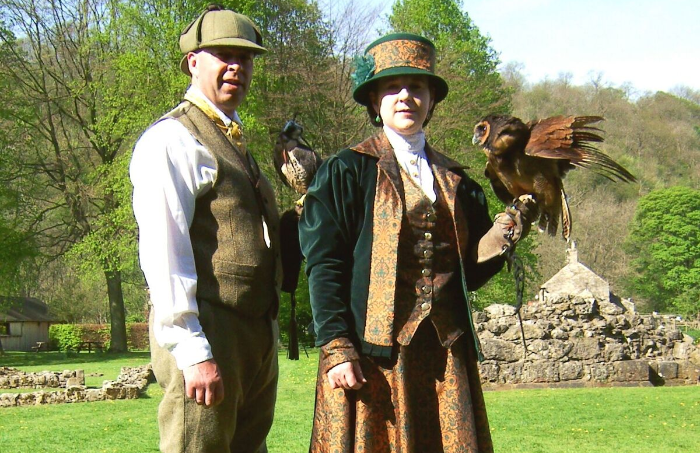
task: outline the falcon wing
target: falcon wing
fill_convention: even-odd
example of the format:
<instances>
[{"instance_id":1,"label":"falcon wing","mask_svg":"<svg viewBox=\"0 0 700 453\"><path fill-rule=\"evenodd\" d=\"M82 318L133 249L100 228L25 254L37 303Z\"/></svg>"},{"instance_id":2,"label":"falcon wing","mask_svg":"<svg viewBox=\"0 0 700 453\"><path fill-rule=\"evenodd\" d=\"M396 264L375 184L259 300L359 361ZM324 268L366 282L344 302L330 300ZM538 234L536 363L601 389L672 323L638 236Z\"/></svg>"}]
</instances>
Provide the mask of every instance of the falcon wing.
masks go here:
<instances>
[{"instance_id":1,"label":"falcon wing","mask_svg":"<svg viewBox=\"0 0 700 453\"><path fill-rule=\"evenodd\" d=\"M281 169L289 186L301 195L305 194L322 161L319 155L314 150L300 142L295 142L295 146L287 152L288 159L288 163L282 166Z\"/></svg>"},{"instance_id":2,"label":"falcon wing","mask_svg":"<svg viewBox=\"0 0 700 453\"><path fill-rule=\"evenodd\" d=\"M574 167L587 168L613 181L618 180L629 182L633 182L637 179L627 170L609 157L595 148L594 144L603 142L604 138L600 134L603 130L589 125L605 120L599 116L557 116L530 122L531 137L525 149L527 155L542 158L563 160L562 172L565 172Z\"/></svg>"}]
</instances>

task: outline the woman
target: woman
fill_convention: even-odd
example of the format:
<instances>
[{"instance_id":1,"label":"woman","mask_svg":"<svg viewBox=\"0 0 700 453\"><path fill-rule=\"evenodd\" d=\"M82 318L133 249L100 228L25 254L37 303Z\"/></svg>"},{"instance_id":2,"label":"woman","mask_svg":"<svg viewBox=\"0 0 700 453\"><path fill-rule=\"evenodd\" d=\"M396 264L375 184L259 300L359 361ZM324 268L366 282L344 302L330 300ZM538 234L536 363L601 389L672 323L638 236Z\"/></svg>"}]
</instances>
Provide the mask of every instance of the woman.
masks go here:
<instances>
[{"instance_id":1,"label":"woman","mask_svg":"<svg viewBox=\"0 0 700 453\"><path fill-rule=\"evenodd\" d=\"M447 83L434 73L435 49L431 41L413 34L390 34L369 45L353 76L356 86L352 97L367 108L372 123L383 128L374 136L329 158L319 170L307 195L299 230L302 248L306 258L317 343L321 348L311 452L489 452L493 451L477 366L478 340L473 329L467 291L481 286L503 266L502 251L512 244L506 236L523 222L518 214L492 226L481 187L466 176L460 165L429 147L422 132L436 105L449 93Z\"/></svg>"}]
</instances>

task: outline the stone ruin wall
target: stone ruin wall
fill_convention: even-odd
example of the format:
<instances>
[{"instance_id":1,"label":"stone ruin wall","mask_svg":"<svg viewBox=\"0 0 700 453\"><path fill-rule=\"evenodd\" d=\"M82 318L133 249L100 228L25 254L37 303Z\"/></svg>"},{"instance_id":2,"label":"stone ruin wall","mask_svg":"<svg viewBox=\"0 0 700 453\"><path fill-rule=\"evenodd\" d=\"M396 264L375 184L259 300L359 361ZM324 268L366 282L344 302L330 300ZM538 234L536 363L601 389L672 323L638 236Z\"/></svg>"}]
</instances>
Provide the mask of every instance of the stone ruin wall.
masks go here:
<instances>
[{"instance_id":1,"label":"stone ruin wall","mask_svg":"<svg viewBox=\"0 0 700 453\"><path fill-rule=\"evenodd\" d=\"M520 326L513 306L499 304L490 306L475 314L474 320L485 358L480 364L481 379L485 389L531 387L574 387L620 385L679 385L700 384L700 349L693 344L693 339L671 325L662 323L659 317L637 314L631 302L616 303L596 300L591 294L584 294L578 296L556 295L544 301L535 301L521 307L521 313L527 345L527 357L523 345Z\"/></svg>"},{"instance_id":2,"label":"stone ruin wall","mask_svg":"<svg viewBox=\"0 0 700 453\"><path fill-rule=\"evenodd\" d=\"M101 388L86 388L85 383L85 378L83 370L55 372L26 373L13 368L0 367L0 388L60 388L61 390L20 393L0 393L0 408L33 405L87 402L121 399L138 399L150 382L154 381L151 364L138 367L122 367L120 374L115 381L109 380L104 381Z\"/></svg>"}]
</instances>

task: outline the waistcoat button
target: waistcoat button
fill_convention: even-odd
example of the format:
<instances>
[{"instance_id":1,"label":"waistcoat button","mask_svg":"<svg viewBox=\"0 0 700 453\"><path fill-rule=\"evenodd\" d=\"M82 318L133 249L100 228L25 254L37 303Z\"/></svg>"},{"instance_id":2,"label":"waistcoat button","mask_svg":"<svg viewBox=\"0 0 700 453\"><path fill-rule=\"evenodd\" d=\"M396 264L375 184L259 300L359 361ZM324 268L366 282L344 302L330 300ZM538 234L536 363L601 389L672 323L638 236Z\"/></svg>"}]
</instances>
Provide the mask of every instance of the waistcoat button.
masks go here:
<instances>
[{"instance_id":1,"label":"waistcoat button","mask_svg":"<svg viewBox=\"0 0 700 453\"><path fill-rule=\"evenodd\" d=\"M424 236L426 240L431 240L432 238L432 233L428 232L426 232L425 231Z\"/></svg>"}]
</instances>

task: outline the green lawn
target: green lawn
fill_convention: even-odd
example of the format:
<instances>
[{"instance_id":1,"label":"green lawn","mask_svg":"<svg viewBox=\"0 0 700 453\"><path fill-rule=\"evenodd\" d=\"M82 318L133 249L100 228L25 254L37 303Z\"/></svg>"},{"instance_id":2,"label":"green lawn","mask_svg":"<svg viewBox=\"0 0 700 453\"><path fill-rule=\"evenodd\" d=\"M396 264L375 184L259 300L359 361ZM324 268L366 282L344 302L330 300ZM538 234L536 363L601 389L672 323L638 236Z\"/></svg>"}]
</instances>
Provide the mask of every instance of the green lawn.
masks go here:
<instances>
[{"instance_id":1,"label":"green lawn","mask_svg":"<svg viewBox=\"0 0 700 453\"><path fill-rule=\"evenodd\" d=\"M568 389L487 392L486 396L495 448L497 453L635 453L651 451L661 453L700 452L700 386L681 387ZM158 433L155 417L162 393L158 385L150 385L146 399L0 409L0 452L5 453L94 453L105 452L128 453L157 452ZM310 350L308 359L302 349L300 361L288 361L280 354L280 383L275 422L268 441L270 453L300 453L306 451L310 432L317 353ZM147 353L113 354L80 354L68 356L58 353L11 353L0 358L0 366L12 366L27 371L84 369L86 373L104 373L103 377L88 379L88 386L100 386L103 379L115 379L121 366L134 366L148 363Z\"/></svg>"}]
</instances>

